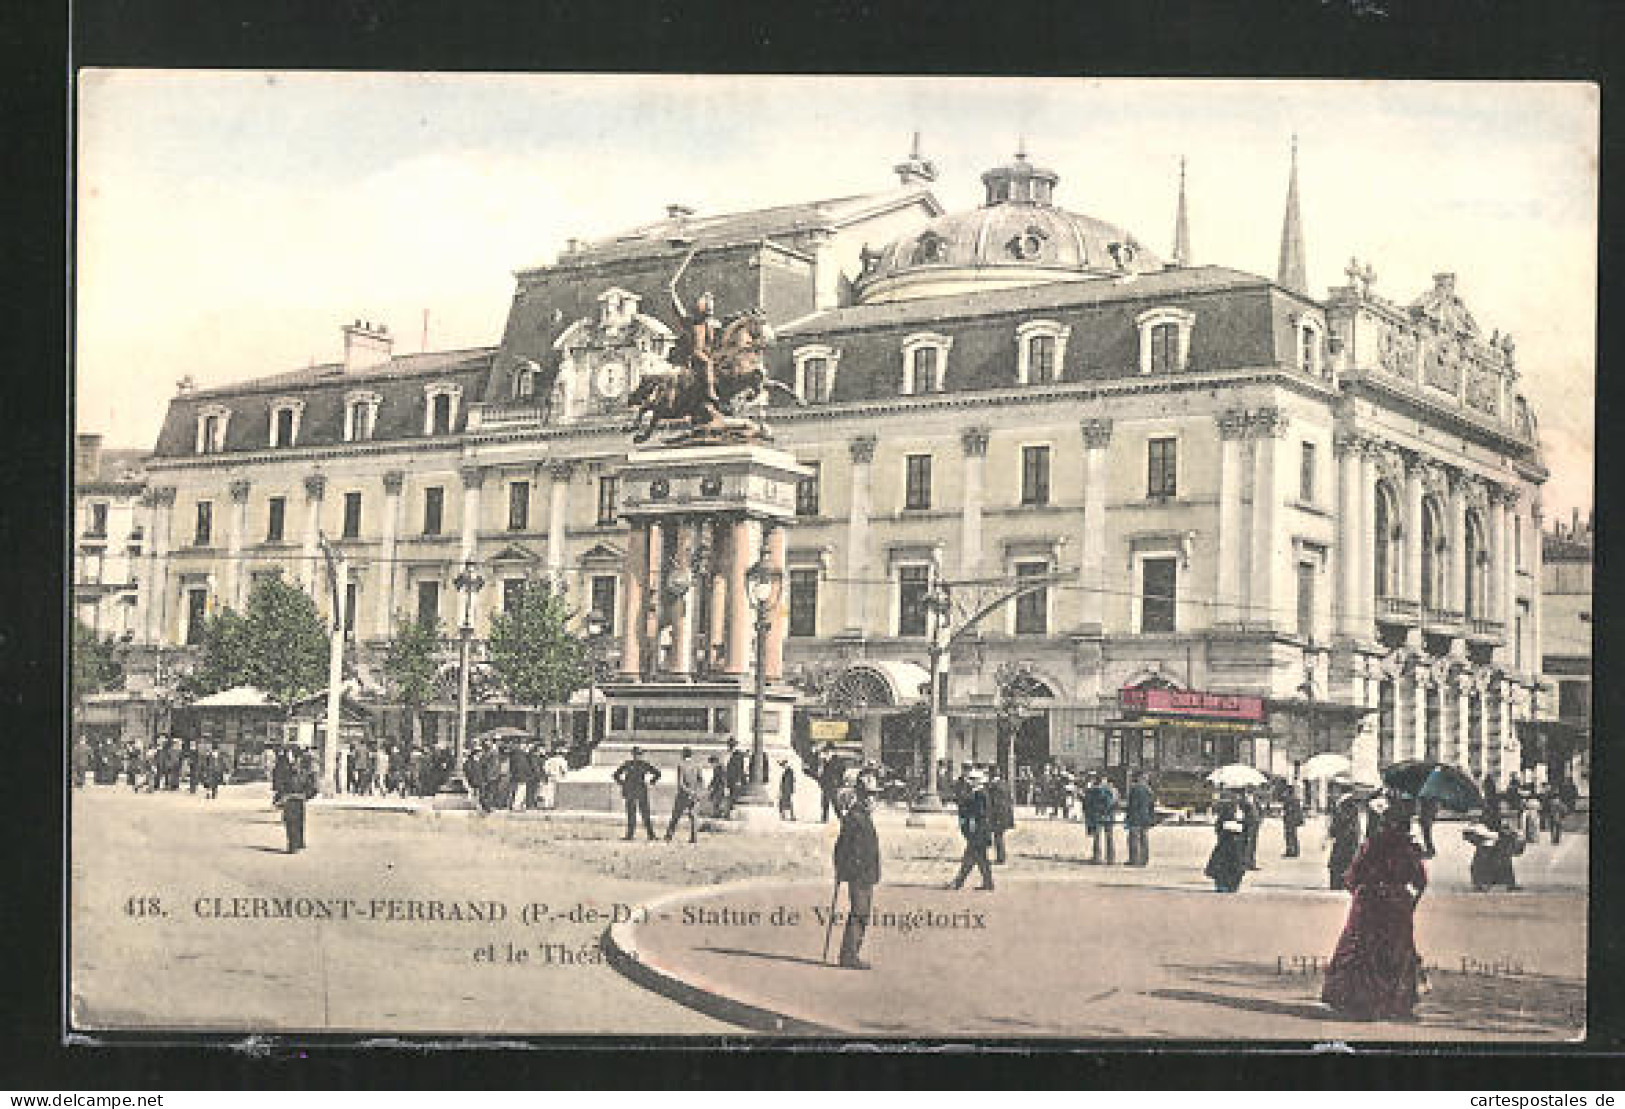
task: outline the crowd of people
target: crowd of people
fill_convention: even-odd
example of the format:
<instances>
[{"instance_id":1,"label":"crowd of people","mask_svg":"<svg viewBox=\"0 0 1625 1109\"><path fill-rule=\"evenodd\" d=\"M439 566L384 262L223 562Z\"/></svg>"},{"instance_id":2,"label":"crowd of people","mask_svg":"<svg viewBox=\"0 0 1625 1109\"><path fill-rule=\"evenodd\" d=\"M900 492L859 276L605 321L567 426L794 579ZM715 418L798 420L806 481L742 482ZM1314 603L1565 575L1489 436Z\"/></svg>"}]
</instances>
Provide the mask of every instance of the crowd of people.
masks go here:
<instances>
[{"instance_id":1,"label":"crowd of people","mask_svg":"<svg viewBox=\"0 0 1625 1109\"><path fill-rule=\"evenodd\" d=\"M70 779L77 789L93 782L100 785L114 785L122 781L136 792L178 791L183 788L192 793L202 792L208 799L217 798L219 786L232 779L230 760L217 743L195 743L168 736L160 736L150 741L99 739L79 736L73 742L70 754Z\"/></svg>"}]
</instances>

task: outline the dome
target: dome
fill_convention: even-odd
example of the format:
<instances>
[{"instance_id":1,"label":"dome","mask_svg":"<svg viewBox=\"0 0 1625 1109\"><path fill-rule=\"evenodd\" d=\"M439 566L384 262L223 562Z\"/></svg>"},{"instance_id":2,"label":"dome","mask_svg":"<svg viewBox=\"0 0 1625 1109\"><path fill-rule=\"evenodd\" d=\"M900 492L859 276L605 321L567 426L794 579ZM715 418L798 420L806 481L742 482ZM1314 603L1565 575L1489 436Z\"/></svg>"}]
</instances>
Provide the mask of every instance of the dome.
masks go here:
<instances>
[{"instance_id":1,"label":"dome","mask_svg":"<svg viewBox=\"0 0 1625 1109\"><path fill-rule=\"evenodd\" d=\"M1119 277L1162 270L1165 264L1128 233L1110 223L1055 207L1051 199L1059 177L1051 170L1032 165L1022 153L1012 162L982 174L987 197L981 208L942 215L876 252L867 252L855 294L861 304L1054 282Z\"/></svg>"}]
</instances>

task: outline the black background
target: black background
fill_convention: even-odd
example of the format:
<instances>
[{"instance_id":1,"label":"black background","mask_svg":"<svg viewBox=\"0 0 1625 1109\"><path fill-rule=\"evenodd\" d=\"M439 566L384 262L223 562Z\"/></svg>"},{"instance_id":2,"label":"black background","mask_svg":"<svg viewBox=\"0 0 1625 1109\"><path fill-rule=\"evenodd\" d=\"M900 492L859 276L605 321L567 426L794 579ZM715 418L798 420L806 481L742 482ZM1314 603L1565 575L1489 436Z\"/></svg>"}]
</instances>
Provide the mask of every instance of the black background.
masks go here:
<instances>
[{"instance_id":1,"label":"black background","mask_svg":"<svg viewBox=\"0 0 1625 1109\"><path fill-rule=\"evenodd\" d=\"M729 6L604 0L593 3L408 3L403 0L79 0L73 8L13 0L1 25L7 206L3 433L8 447L0 473L6 498L0 545L9 564L0 619L0 806L7 880L0 892L0 948L5 958L0 1086L46 1092L101 1089L649 1087L930 1088L1406 1088L1539 1089L1585 1093L1625 1087L1618 1053L1625 1044L1619 873L1605 866L1621 827L1610 800L1625 797L1617 749L1618 689L1610 680L1618 637L1606 618L1597 621L1589 1043L1536 1052L1362 1048L1354 1055L1248 1045L925 1044L876 1052L821 1043L780 1052L742 1041L535 1042L535 1050L358 1050L334 1038L278 1043L255 1055L203 1040L124 1039L114 1046L64 1042L61 991L64 642L68 460L71 456L69 141L74 71L85 66L357 69L678 71L1593 80L1603 85L1600 335L1598 353L1597 614L1607 615L1620 586L1609 579L1610 413L1620 394L1611 356L1617 349L1618 206L1609 188L1620 150L1611 62L1622 50L1620 5L1600 2L1337 0L1085 3L829 2ZM1519 259L1531 282L1541 281L1538 264Z\"/></svg>"}]
</instances>

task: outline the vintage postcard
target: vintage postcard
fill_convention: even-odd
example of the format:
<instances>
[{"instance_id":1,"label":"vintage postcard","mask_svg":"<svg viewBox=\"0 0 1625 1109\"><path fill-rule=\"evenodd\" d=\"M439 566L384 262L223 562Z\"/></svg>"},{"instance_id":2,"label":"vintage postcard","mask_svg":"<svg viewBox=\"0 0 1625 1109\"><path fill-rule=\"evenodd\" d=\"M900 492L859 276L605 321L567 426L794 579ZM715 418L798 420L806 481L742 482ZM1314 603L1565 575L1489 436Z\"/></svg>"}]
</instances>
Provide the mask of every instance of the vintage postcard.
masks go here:
<instances>
[{"instance_id":1,"label":"vintage postcard","mask_svg":"<svg viewBox=\"0 0 1625 1109\"><path fill-rule=\"evenodd\" d=\"M76 1032L475 1036L640 1035L1562 1044L1586 1035L1599 91L1589 84L1254 82L84 70L77 81L71 805L67 1026Z\"/></svg>"}]
</instances>

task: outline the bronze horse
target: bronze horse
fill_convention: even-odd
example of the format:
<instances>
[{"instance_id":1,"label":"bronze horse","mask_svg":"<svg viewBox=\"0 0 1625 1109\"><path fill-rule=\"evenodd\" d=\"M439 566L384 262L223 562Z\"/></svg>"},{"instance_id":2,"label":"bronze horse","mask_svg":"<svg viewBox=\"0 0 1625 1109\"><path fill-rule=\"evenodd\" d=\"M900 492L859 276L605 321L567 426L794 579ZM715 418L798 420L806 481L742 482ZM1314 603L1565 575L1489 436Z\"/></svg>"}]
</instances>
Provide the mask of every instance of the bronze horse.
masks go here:
<instances>
[{"instance_id":1,"label":"bronze horse","mask_svg":"<svg viewBox=\"0 0 1625 1109\"><path fill-rule=\"evenodd\" d=\"M794 398L798 404L806 403L792 389L766 376L764 353L772 341L772 333L760 311L751 311L732 317L723 326L712 355L719 406L710 401L702 375L691 365L678 367L668 372L646 373L628 397L628 405L639 410L634 421L634 442L645 442L659 429L674 429L681 432L669 442L745 440L763 438L766 432L759 421L726 414L736 401L757 399L764 391L776 389Z\"/></svg>"}]
</instances>

